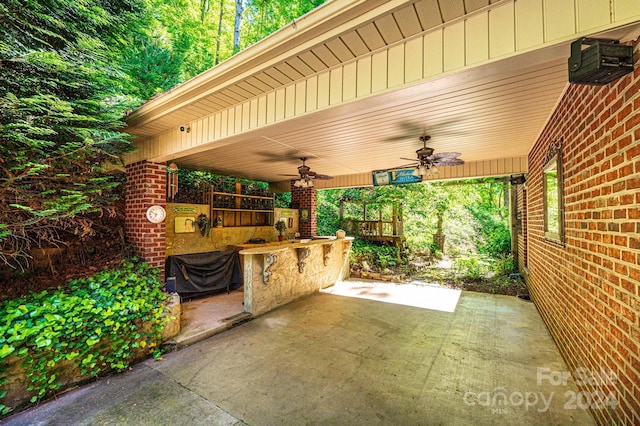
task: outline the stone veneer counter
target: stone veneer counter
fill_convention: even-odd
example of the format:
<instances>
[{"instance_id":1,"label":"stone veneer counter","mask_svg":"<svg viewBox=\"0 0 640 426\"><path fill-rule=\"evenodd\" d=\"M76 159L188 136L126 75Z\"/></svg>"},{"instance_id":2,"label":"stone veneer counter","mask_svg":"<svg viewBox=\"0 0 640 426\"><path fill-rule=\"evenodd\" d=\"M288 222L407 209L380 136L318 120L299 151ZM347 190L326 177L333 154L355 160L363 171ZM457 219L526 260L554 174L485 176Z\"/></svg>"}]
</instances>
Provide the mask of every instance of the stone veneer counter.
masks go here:
<instances>
[{"instance_id":1,"label":"stone veneer counter","mask_svg":"<svg viewBox=\"0 0 640 426\"><path fill-rule=\"evenodd\" d=\"M347 276L349 268L348 255L353 238L338 239L333 237L308 240L289 240L271 243L231 245L227 248L239 250L242 260L245 295L244 300L245 311L255 316L262 314L299 298L333 285L339 280Z\"/></svg>"},{"instance_id":2,"label":"stone veneer counter","mask_svg":"<svg viewBox=\"0 0 640 426\"><path fill-rule=\"evenodd\" d=\"M261 243L234 244L227 247L228 250L241 250L240 254L251 254L262 253L266 251L272 251L275 249L306 246L318 244L325 244L332 243L335 241L353 241L352 237L342 239L338 239L335 237L316 237L312 239L299 239L278 241Z\"/></svg>"}]
</instances>

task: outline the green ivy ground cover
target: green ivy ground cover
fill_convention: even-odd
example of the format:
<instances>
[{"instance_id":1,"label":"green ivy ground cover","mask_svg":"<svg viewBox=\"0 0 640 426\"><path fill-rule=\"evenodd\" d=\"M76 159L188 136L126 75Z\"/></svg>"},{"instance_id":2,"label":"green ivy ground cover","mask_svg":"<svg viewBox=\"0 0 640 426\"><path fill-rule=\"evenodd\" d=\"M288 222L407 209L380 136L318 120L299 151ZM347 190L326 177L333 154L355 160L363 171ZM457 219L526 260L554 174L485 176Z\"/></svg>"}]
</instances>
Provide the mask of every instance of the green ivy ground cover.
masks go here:
<instances>
[{"instance_id":1,"label":"green ivy ground cover","mask_svg":"<svg viewBox=\"0 0 640 426\"><path fill-rule=\"evenodd\" d=\"M61 378L56 376L61 364L74 362L82 375L96 376L107 371L119 371L127 368L133 356L143 352L159 356L160 335L165 322L162 316L166 305L167 295L162 289L157 270L144 263L139 263L134 260L122 263L118 269L100 272L89 278L71 281L66 291L43 292L0 303L0 415L5 415L12 410L3 400L9 392L8 360L17 356L22 360L21 366L26 375L32 404L61 387Z\"/></svg>"}]
</instances>

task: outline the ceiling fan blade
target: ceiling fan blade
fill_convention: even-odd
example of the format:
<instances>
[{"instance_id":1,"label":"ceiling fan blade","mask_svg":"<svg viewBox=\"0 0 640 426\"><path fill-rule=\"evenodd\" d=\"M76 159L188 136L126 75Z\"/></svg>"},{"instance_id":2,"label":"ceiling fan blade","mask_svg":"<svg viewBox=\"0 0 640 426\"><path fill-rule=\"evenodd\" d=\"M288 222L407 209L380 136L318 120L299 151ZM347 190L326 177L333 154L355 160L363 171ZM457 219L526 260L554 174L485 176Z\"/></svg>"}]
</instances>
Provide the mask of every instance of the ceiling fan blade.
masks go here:
<instances>
[{"instance_id":1,"label":"ceiling fan blade","mask_svg":"<svg viewBox=\"0 0 640 426\"><path fill-rule=\"evenodd\" d=\"M399 135L384 139L389 142L413 139L421 136L424 132L424 128L416 123L404 121L397 124L402 128Z\"/></svg>"},{"instance_id":2,"label":"ceiling fan blade","mask_svg":"<svg viewBox=\"0 0 640 426\"><path fill-rule=\"evenodd\" d=\"M435 165L439 167L442 166L450 166L463 165L464 161L460 159L456 158L444 158L446 159L441 159L433 161L433 165Z\"/></svg>"},{"instance_id":3,"label":"ceiling fan blade","mask_svg":"<svg viewBox=\"0 0 640 426\"><path fill-rule=\"evenodd\" d=\"M409 140L414 139L414 136L412 135L399 135L401 136L397 136L384 139L384 141L389 142L395 142L405 140Z\"/></svg>"},{"instance_id":4,"label":"ceiling fan blade","mask_svg":"<svg viewBox=\"0 0 640 426\"><path fill-rule=\"evenodd\" d=\"M414 121L415 122L404 121L397 124L400 128L400 134L397 136L385 139L385 141L396 141L417 138L426 135L434 136L447 135L458 135L466 133L451 128L455 125L459 124L462 120L461 117L447 120L430 124L426 124Z\"/></svg>"},{"instance_id":5,"label":"ceiling fan blade","mask_svg":"<svg viewBox=\"0 0 640 426\"><path fill-rule=\"evenodd\" d=\"M297 174L294 175L290 174L278 174L278 176L289 177L299 177L299 175Z\"/></svg>"},{"instance_id":6,"label":"ceiling fan blade","mask_svg":"<svg viewBox=\"0 0 640 426\"><path fill-rule=\"evenodd\" d=\"M399 123L399 125L403 130L406 134L410 134L415 135L417 132L419 137L425 129L425 126L420 124L416 122L404 121L403 121Z\"/></svg>"},{"instance_id":7,"label":"ceiling fan blade","mask_svg":"<svg viewBox=\"0 0 640 426\"><path fill-rule=\"evenodd\" d=\"M322 180L328 180L333 179L333 176L325 175L316 173L316 174L313 175L314 180L315 179Z\"/></svg>"},{"instance_id":8,"label":"ceiling fan blade","mask_svg":"<svg viewBox=\"0 0 640 426\"><path fill-rule=\"evenodd\" d=\"M400 157L400 159L411 161L416 161L415 158L410 158Z\"/></svg>"},{"instance_id":9,"label":"ceiling fan blade","mask_svg":"<svg viewBox=\"0 0 640 426\"><path fill-rule=\"evenodd\" d=\"M431 156L431 158L435 159L444 158L456 158L462 155L461 153L455 152L443 152L439 153L436 153Z\"/></svg>"},{"instance_id":10,"label":"ceiling fan blade","mask_svg":"<svg viewBox=\"0 0 640 426\"><path fill-rule=\"evenodd\" d=\"M300 158L299 151L295 150L290 150L284 153L275 153L268 151L257 152L258 155L262 157L267 161L280 162L298 162Z\"/></svg>"}]
</instances>

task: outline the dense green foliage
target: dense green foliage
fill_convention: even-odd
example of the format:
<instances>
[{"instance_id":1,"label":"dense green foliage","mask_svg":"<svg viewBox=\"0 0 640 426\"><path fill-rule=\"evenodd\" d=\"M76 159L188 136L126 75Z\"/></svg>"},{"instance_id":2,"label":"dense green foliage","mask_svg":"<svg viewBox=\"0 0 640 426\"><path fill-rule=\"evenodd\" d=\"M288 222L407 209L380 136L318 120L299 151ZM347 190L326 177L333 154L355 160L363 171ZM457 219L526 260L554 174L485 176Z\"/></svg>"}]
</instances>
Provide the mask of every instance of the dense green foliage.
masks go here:
<instances>
[{"instance_id":1,"label":"dense green foliage","mask_svg":"<svg viewBox=\"0 0 640 426\"><path fill-rule=\"evenodd\" d=\"M242 47L246 47L258 41L268 35L276 31L325 2L327 0L253 0L248 2L243 27Z\"/></svg>"},{"instance_id":2,"label":"dense green foliage","mask_svg":"<svg viewBox=\"0 0 640 426\"><path fill-rule=\"evenodd\" d=\"M560 198L558 192L559 186L557 169L544 172L544 196L546 209L545 210L545 232L560 234L560 226L559 222L560 218L560 206L559 202Z\"/></svg>"},{"instance_id":3,"label":"dense green foliage","mask_svg":"<svg viewBox=\"0 0 640 426\"><path fill-rule=\"evenodd\" d=\"M473 201L466 206L467 210L471 215L475 222L475 231L478 236L477 247L479 253L495 258L503 257L509 253L511 249L511 242L510 227L508 219L509 215L509 211L507 197L507 185L500 181L488 180L482 184L482 190L473 192L467 191L462 191L466 200Z\"/></svg>"},{"instance_id":4,"label":"dense green foliage","mask_svg":"<svg viewBox=\"0 0 640 426\"><path fill-rule=\"evenodd\" d=\"M146 0L147 10L140 25L129 35L118 60L126 76L124 86L126 93L140 101L145 101L208 69L216 63L216 55L220 55L224 58L231 56L231 35L233 24L224 19L220 27L217 17L222 9L223 15L232 19L233 13L233 2L207 2L203 14L200 0L178 0L170 2L162 0ZM224 37L220 45L215 43Z\"/></svg>"},{"instance_id":5,"label":"dense green foliage","mask_svg":"<svg viewBox=\"0 0 640 426\"><path fill-rule=\"evenodd\" d=\"M117 78L118 70L112 66L113 51L109 46L118 45L120 38L131 30L140 11L136 0L79 1L61 0L25 2L10 0L0 3L0 263L19 264L31 245L54 244L62 238L60 234L85 235L93 233L92 223L85 213L103 209L118 197L118 187L122 178L111 173L121 163L120 156L130 147L126 136L116 130L123 125L120 119L125 106L112 88L112 81Z\"/></svg>"},{"instance_id":6,"label":"dense green foliage","mask_svg":"<svg viewBox=\"0 0 640 426\"><path fill-rule=\"evenodd\" d=\"M504 276L510 274L514 269L513 259L509 256L498 259L483 255L477 256L464 256L453 259L453 272L456 280L478 280L492 274L499 276Z\"/></svg>"},{"instance_id":7,"label":"dense green foliage","mask_svg":"<svg viewBox=\"0 0 640 426\"><path fill-rule=\"evenodd\" d=\"M393 202L402 202L404 235L410 252L431 252L435 251L433 235L441 231L445 236L446 253L457 255L468 255L480 253L496 259L505 258L511 251L511 238L508 217L508 203L504 202L507 185L501 180L486 180L480 181L429 183L412 185L327 190L318 192L318 235L333 235L340 228L339 205L340 199L348 200L352 203L345 203L344 218L362 219L362 202L375 203L387 203L387 207ZM374 205L369 205L367 212L376 217L378 213Z\"/></svg>"},{"instance_id":8,"label":"dense green foliage","mask_svg":"<svg viewBox=\"0 0 640 426\"><path fill-rule=\"evenodd\" d=\"M370 267L374 267L381 270L387 268L396 266L404 262L400 254L398 247L385 245L377 245L371 242L361 239L355 239L353 242L350 253L350 264L363 265L365 261Z\"/></svg>"},{"instance_id":9,"label":"dense green foliage","mask_svg":"<svg viewBox=\"0 0 640 426\"><path fill-rule=\"evenodd\" d=\"M323 0L299 1L219 0L38 0L29 1L7 0L0 3L0 264L25 267L31 248L62 245L70 238L81 238L96 233L91 211L101 215L114 213L111 203L122 195L121 157L130 147L127 136L120 131L124 114L156 95L204 71L319 5ZM233 33L237 27L238 31L234 46Z\"/></svg>"},{"instance_id":10,"label":"dense green foliage","mask_svg":"<svg viewBox=\"0 0 640 426\"><path fill-rule=\"evenodd\" d=\"M1 404L6 392L1 386L6 382L6 361L11 354L23 358L23 366L30 379L29 390L33 391L32 403L61 386L56 374L61 361L73 361L78 365L81 373L96 376L105 371L126 369L135 351L142 350L159 354L158 344L165 319L160 318L164 311L166 296L158 279L158 271L142 263L125 262L116 270L103 271L90 278L70 282L68 291L43 292L26 297L2 302L0 308L0 413L5 414L11 409Z\"/></svg>"},{"instance_id":11,"label":"dense green foliage","mask_svg":"<svg viewBox=\"0 0 640 426\"><path fill-rule=\"evenodd\" d=\"M139 26L128 38L119 60L127 76L126 93L144 101L214 66L286 25L324 2L324 0L206 0L148 0L148 12ZM239 32L234 41L234 34L237 28Z\"/></svg>"}]
</instances>

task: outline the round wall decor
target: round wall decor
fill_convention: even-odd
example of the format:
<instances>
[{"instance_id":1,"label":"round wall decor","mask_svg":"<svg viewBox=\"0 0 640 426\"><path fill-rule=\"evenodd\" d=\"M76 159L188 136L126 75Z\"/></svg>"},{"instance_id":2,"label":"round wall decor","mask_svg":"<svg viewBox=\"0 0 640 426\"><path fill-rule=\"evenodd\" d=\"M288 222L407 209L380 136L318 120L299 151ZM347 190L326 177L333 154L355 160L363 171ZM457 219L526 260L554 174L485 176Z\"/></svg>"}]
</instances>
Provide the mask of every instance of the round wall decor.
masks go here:
<instances>
[{"instance_id":1,"label":"round wall decor","mask_svg":"<svg viewBox=\"0 0 640 426\"><path fill-rule=\"evenodd\" d=\"M165 219L166 215L166 211L162 206L158 205L153 205L148 208L146 212L146 216L149 221L153 223L160 223Z\"/></svg>"}]
</instances>

